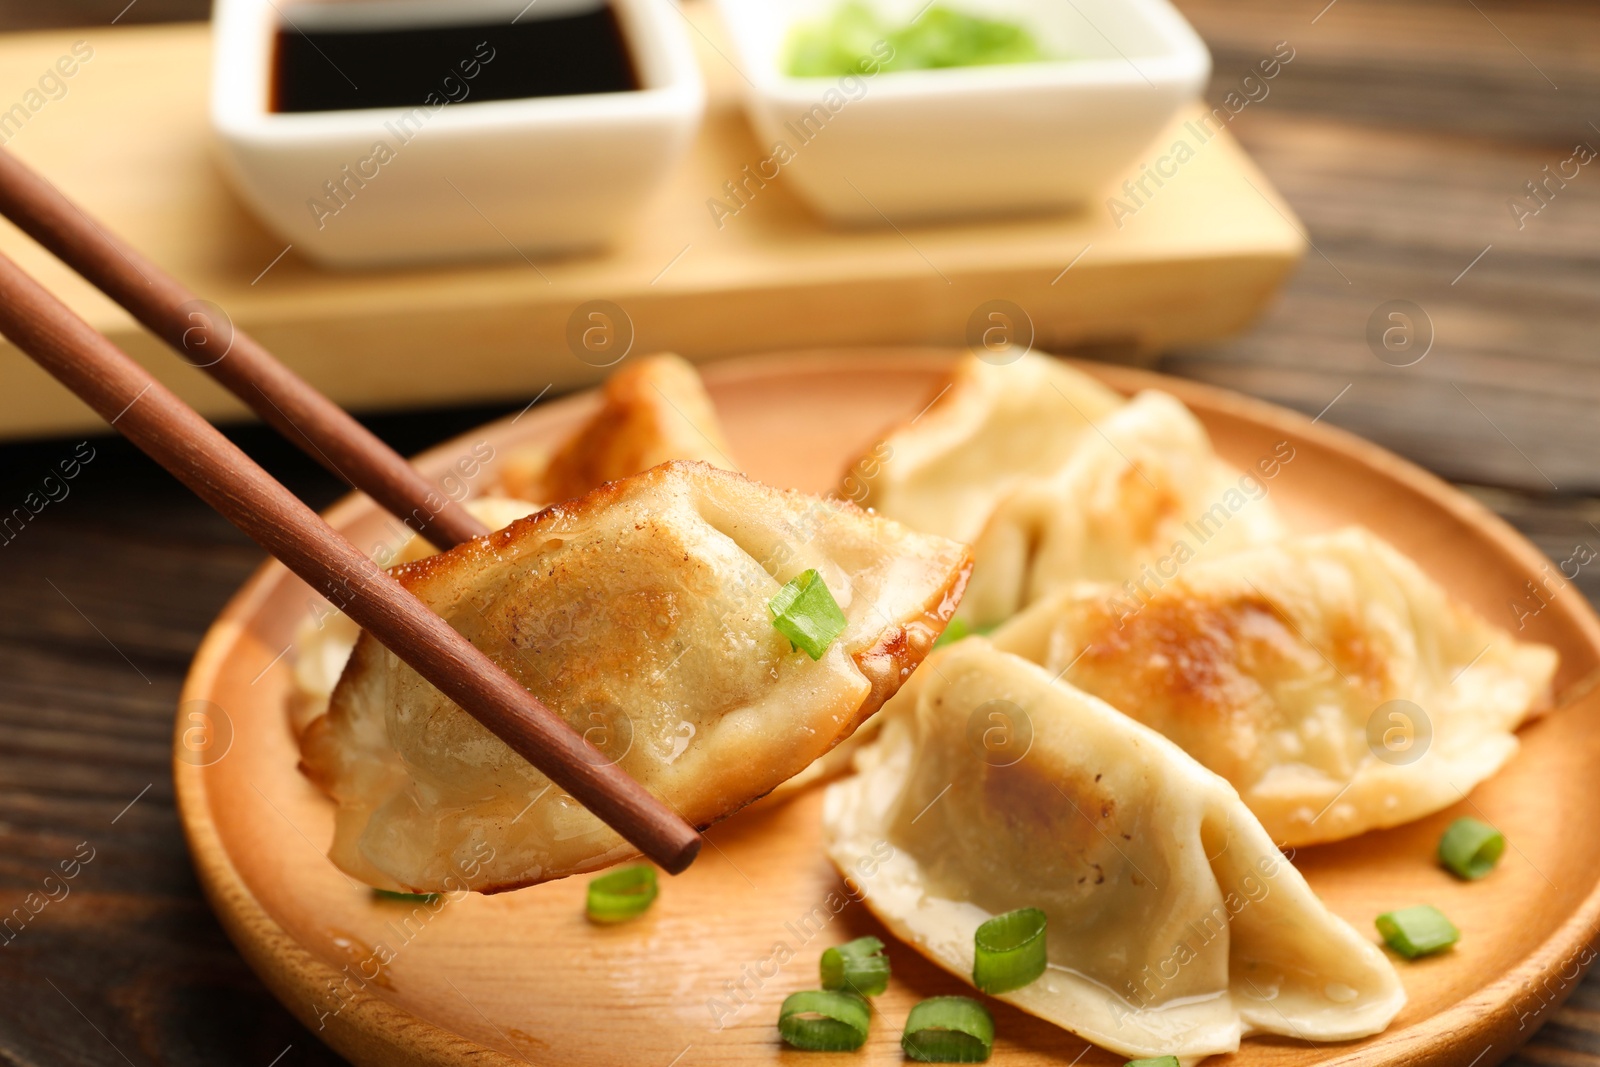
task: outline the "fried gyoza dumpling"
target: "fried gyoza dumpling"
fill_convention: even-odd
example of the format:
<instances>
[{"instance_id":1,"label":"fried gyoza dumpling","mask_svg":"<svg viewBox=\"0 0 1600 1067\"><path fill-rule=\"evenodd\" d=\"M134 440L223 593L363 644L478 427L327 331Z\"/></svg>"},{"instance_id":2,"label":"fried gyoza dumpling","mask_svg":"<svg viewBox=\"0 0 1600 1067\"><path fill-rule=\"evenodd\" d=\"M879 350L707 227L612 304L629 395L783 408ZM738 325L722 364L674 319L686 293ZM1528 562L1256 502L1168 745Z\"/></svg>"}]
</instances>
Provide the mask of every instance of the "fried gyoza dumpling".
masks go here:
<instances>
[{"instance_id":1,"label":"fried gyoza dumpling","mask_svg":"<svg viewBox=\"0 0 1600 1067\"><path fill-rule=\"evenodd\" d=\"M600 407L577 432L551 453L541 448L525 448L506 455L500 474L502 488L509 496L554 503L579 496L609 481L635 474L671 460L700 460L725 469L736 469L713 407L695 368L679 356L664 353L640 359L613 372L603 387Z\"/></svg>"},{"instance_id":2,"label":"fried gyoza dumpling","mask_svg":"<svg viewBox=\"0 0 1600 1067\"><path fill-rule=\"evenodd\" d=\"M600 409L553 452L543 447L525 447L507 452L499 472L499 494L476 498L463 505L493 531L540 508L527 501L559 501L582 495L606 482L638 473L672 459L703 459L717 466L734 469L717 418L694 367L676 355L661 354L641 359L615 372L603 391ZM344 615L330 608L327 614L308 620L295 635L295 691L290 702L290 722L297 735L327 708L328 700L354 645L360 629ZM415 561L437 551L428 541L413 535L400 545L381 541L370 554L383 567Z\"/></svg>"},{"instance_id":3,"label":"fried gyoza dumpling","mask_svg":"<svg viewBox=\"0 0 1600 1067\"><path fill-rule=\"evenodd\" d=\"M1318 1042L1349 1039L1382 1031L1406 1001L1399 979L1381 952L1323 904L1273 844L1231 787L1158 734L1021 658L998 651L981 638L969 638L937 653L882 714L881 736L858 757L861 773L828 787L823 821L830 857L842 871L854 872L867 906L897 935L952 974L971 980L976 927L991 917L1025 907L1044 911L1049 966L1042 977L999 998L1129 1058L1174 1055L1187 1059L1236 1050L1244 1033L1267 1032Z\"/></svg>"},{"instance_id":4,"label":"fried gyoza dumpling","mask_svg":"<svg viewBox=\"0 0 1600 1067\"><path fill-rule=\"evenodd\" d=\"M1010 488L1029 478L1052 474L1064 465L1092 424L1124 403L1121 396L1088 376L1050 357L1029 353L1009 363L992 364L968 355L955 364L948 380L927 408L891 433L851 467L841 494L913 528L971 543L992 509Z\"/></svg>"},{"instance_id":5,"label":"fried gyoza dumpling","mask_svg":"<svg viewBox=\"0 0 1600 1067\"><path fill-rule=\"evenodd\" d=\"M310 722L325 712L332 693L360 634L360 628L347 616L329 606L326 611L309 616L295 632L293 665L295 686L290 701L290 724L298 737ZM538 510L538 505L507 497L490 496L471 499L462 506L493 531ZM394 566L418 560L438 552L432 544L394 521L394 526L403 538L397 545L387 539L374 545L369 553L380 566Z\"/></svg>"},{"instance_id":6,"label":"fried gyoza dumpling","mask_svg":"<svg viewBox=\"0 0 1600 1067\"><path fill-rule=\"evenodd\" d=\"M980 627L998 624L1052 590L1080 581L1131 582L1145 566L1167 560L1178 566L1198 555L1212 556L1280 538L1285 532L1263 482L1229 467L1216 456L1204 428L1183 404L1166 393L1150 390L1095 423L1096 432L1082 437L1063 468L1051 477L1032 479L1017 486L998 504L975 543L974 578L959 614L965 622Z\"/></svg>"},{"instance_id":7,"label":"fried gyoza dumpling","mask_svg":"<svg viewBox=\"0 0 1600 1067\"><path fill-rule=\"evenodd\" d=\"M705 464L675 461L515 522L502 531L395 571L406 586L631 775L699 827L724 817L796 774L875 712L926 654L959 599L971 560L965 546L913 531L844 503L772 489ZM505 890L606 866L635 854L631 846L365 633L322 716L302 738L303 768L339 805L331 858L345 871L375 886L421 892L465 885L481 891ZM815 568L845 615L847 627L814 661L777 630L768 604L785 582Z\"/></svg>"},{"instance_id":8,"label":"fried gyoza dumpling","mask_svg":"<svg viewBox=\"0 0 1600 1067\"><path fill-rule=\"evenodd\" d=\"M1232 783L1275 841L1289 845L1330 841L1402 823L1448 807L1500 768L1517 750L1514 730L1531 712L1547 707L1557 655L1550 647L1517 641L1450 597L1405 556L1363 528L1349 528L1193 563L1133 595L1121 587L1079 587L1044 599L994 633L994 645L1026 657L1159 731Z\"/></svg>"}]
</instances>

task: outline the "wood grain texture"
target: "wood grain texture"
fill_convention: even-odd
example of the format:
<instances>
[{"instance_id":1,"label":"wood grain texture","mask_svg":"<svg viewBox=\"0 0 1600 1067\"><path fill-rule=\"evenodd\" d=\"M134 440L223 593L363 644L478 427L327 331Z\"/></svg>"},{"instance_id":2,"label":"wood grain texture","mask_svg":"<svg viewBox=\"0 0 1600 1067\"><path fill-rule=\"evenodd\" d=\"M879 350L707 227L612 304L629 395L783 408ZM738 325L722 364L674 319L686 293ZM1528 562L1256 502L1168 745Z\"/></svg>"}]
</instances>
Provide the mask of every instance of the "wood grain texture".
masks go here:
<instances>
[{"instance_id":1,"label":"wood grain texture","mask_svg":"<svg viewBox=\"0 0 1600 1067\"><path fill-rule=\"evenodd\" d=\"M1600 392L1592 330L1600 309L1600 169L1585 165L1520 227L1507 203L1570 157L1577 142L1600 144L1600 18L1593 7L1535 3L1338 0L1313 24L1326 1L1280 5L1257 0L1185 0L1179 4L1215 52L1214 99L1235 86L1276 40L1289 40L1297 51L1262 102L1247 107L1230 126L1300 214L1316 247L1276 305L1248 336L1219 347L1178 351L1161 361L1162 369L1244 390L1316 414L1350 387L1324 416L1454 479L1513 487L1537 494L1594 494L1600 486L1600 423L1592 417ZM1414 367L1392 367L1374 358L1365 336L1369 316L1392 298L1415 301L1432 317L1434 349Z\"/></svg>"},{"instance_id":2,"label":"wood grain texture","mask_svg":"<svg viewBox=\"0 0 1600 1067\"><path fill-rule=\"evenodd\" d=\"M1355 279L1356 293L1313 252L1264 320L1242 339L1168 354L1164 368L1258 393L1316 415L1348 384L1353 387L1324 416L1478 488L1471 490L1559 562L1580 542L1600 551L1600 501L1594 500L1596 354L1590 336L1600 300L1592 168L1518 232L1504 202L1545 164L1563 160L1599 101L1600 10L1585 4L1475 0L1562 88L1551 88L1472 6L1455 0L1340 0L1313 25L1326 0L1177 0L1214 50L1214 105L1277 40L1291 39L1299 52L1261 105L1251 104L1231 127L1306 223L1312 239ZM95 441L96 459L14 540L0 547L0 712L0 906L15 907L83 839L100 848L64 903L50 905L0 956L0 1064L239 1064L286 1067L343 1063L282 1009L237 956L197 891L173 808L168 753L180 682L204 628L261 559L257 549L142 457L115 442ZM1364 343L1364 322L1381 298L1438 293L1465 319L1415 371L1445 367L1447 378L1410 375L1378 364ZM1600 1066L1600 976L1526 1020L1539 1030L1510 1062L1522 1067ZM127 0L5 0L0 17L7 28L107 24ZM76 439L0 449L0 505L15 506L72 452ZM234 435L315 506L330 504L341 490L330 477L258 428ZM406 454L507 410L475 408L377 419L377 431ZM1558 494L1447 383L1456 380L1497 421L1521 412L1514 440L1557 480ZM207 0L138 0L117 23L204 15ZM1581 570L1571 590L1600 601L1600 569ZM0 86L18 94L34 76L17 69ZM1454 288L1449 282L1490 242L1496 245Z\"/></svg>"}]
</instances>

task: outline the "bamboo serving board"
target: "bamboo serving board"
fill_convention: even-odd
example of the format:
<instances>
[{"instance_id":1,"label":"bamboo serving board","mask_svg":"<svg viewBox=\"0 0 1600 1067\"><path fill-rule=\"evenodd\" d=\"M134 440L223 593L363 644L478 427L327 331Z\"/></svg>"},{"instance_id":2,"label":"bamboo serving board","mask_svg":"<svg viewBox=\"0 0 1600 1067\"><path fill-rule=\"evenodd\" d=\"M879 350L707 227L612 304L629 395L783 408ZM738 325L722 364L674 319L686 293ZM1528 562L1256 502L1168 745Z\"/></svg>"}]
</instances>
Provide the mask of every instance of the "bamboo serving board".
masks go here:
<instances>
[{"instance_id":1,"label":"bamboo serving board","mask_svg":"<svg viewBox=\"0 0 1600 1067\"><path fill-rule=\"evenodd\" d=\"M0 125L0 140L93 215L230 316L336 401L358 409L527 397L597 380L604 372L578 359L567 346L567 323L578 305L601 298L620 306L633 322L636 351L676 350L693 359L768 349L850 344L965 343L969 318L982 303L1005 298L1027 311L1043 349L1087 348L1124 357L1236 333L1252 319L1299 260L1304 243L1292 212L1226 131L1212 139L1119 230L1101 199L1076 213L952 224L841 230L826 226L785 190L781 176L719 229L706 203L771 148L757 145L741 110L740 82L711 11L692 0L684 5L708 86L708 113L696 144L620 246L598 255L526 262L509 249L503 262L351 273L315 267L258 224L226 185L214 157L207 116L210 52L207 26L100 28L86 37L94 55L15 131ZM3 221L0 247L207 416L239 416L243 407L142 332L130 317ZM101 428L94 416L6 343L0 343L0 438ZM0 108L23 97L79 36L53 32L0 37ZM1181 131L1180 120L1128 172L1164 153ZM1005 166L1003 149L973 145Z\"/></svg>"},{"instance_id":2,"label":"bamboo serving board","mask_svg":"<svg viewBox=\"0 0 1600 1067\"><path fill-rule=\"evenodd\" d=\"M292 676L283 650L317 598L278 564L267 563L229 605L201 645L184 691L174 763L178 804L202 885L232 939L273 991L313 1032L361 1067L456 1067L515 1064L674 1067L797 1064L900 1065L897 1028L917 999L971 990L895 940L856 902L820 851L820 788L787 800L769 799L712 828L700 860L683 876L663 879L661 896L645 918L613 928L592 927L583 916L584 877L491 897L467 896L430 909L376 899L326 861L334 808L299 773L285 708ZM1293 861L1331 908L1376 942L1374 915L1417 902L1437 904L1464 930L1453 952L1397 967L1411 1000L1386 1033L1362 1041L1319 1045L1288 1038L1248 1038L1239 1054L1210 1061L1220 1067L1300 1067L1333 1063L1377 1067L1491 1067L1550 1017L1587 968L1600 918L1600 822L1589 817L1600 760L1600 698L1582 695L1600 667L1600 621L1577 593L1564 589L1528 620L1522 636L1554 645L1561 654L1557 711L1521 731L1522 749L1508 767L1452 809L1403 827L1298 852ZM1397 457L1324 424L1234 394L1124 368L1084 365L1123 392L1156 385L1177 395L1201 418L1223 457L1244 468L1288 439L1296 454L1269 487L1288 524L1303 532L1362 522L1409 554L1432 576L1501 626L1512 623L1507 608L1549 565L1534 547L1476 503ZM947 364L948 354L851 350L734 361L707 367L705 379L737 459L754 478L823 493L875 434L923 406ZM815 986L821 949L870 932L886 940L894 974L865 1049L851 1056L785 1052L774 1025L786 994ZM471 450L553 442L594 409L587 393L490 425L421 456L422 470L436 476ZM991 1001L998 1032L995 1065L1120 1064L1119 1058L1002 1003ZM1497 871L1480 883L1458 883L1432 860L1442 828L1466 813L1492 821L1513 843ZM208 701L228 734L224 754L198 766L183 741L195 700ZM348 497L328 517L363 547L390 537L388 522L365 497Z\"/></svg>"}]
</instances>

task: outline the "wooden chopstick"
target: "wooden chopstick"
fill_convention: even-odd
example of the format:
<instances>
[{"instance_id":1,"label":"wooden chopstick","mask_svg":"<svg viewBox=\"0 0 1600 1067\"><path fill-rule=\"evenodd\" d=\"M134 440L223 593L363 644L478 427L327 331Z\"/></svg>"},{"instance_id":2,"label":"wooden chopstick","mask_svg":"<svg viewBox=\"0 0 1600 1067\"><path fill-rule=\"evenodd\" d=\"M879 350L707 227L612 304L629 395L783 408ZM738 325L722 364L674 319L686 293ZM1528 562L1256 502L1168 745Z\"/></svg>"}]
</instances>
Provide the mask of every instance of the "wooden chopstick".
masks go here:
<instances>
[{"instance_id":1,"label":"wooden chopstick","mask_svg":"<svg viewBox=\"0 0 1600 1067\"><path fill-rule=\"evenodd\" d=\"M40 286L9 258L0 254L0 332L87 403L121 433L312 586L585 807L670 873L685 870L700 848L696 830L629 777L501 669L117 347Z\"/></svg>"},{"instance_id":2,"label":"wooden chopstick","mask_svg":"<svg viewBox=\"0 0 1600 1067\"><path fill-rule=\"evenodd\" d=\"M127 310L146 327L236 395L270 425L347 484L363 491L442 550L490 532L485 526L341 408L276 359L254 339L230 324L220 325L210 305L128 245L109 234L62 193L9 152L0 150L0 213Z\"/></svg>"}]
</instances>

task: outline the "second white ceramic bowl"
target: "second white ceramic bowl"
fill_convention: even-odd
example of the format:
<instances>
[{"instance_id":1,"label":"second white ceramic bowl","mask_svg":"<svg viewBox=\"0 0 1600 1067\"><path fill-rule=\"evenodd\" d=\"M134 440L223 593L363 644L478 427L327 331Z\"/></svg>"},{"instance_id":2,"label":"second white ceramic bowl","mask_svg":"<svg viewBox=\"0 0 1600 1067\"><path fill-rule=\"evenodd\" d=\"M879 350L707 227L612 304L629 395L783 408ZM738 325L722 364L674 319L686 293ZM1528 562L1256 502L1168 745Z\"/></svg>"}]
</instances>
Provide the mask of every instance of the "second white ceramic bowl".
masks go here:
<instances>
[{"instance_id":1,"label":"second white ceramic bowl","mask_svg":"<svg viewBox=\"0 0 1600 1067\"><path fill-rule=\"evenodd\" d=\"M1024 64L860 75L852 78L793 78L782 71L789 32L797 22L826 18L841 0L716 0L748 84L748 112L764 150L784 145L783 179L821 214L848 224L1055 209L1088 200L1104 191L1204 85L1210 73L1210 56L1199 36L1166 0L942 0L962 11L1024 23L1054 60ZM903 25L917 15L926 0L874 0L872 7L891 25Z\"/></svg>"}]
</instances>

